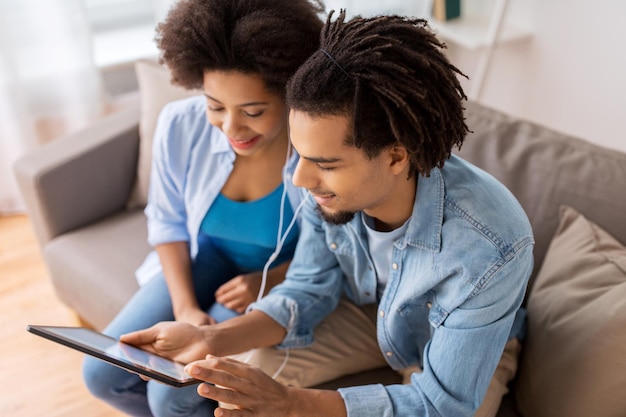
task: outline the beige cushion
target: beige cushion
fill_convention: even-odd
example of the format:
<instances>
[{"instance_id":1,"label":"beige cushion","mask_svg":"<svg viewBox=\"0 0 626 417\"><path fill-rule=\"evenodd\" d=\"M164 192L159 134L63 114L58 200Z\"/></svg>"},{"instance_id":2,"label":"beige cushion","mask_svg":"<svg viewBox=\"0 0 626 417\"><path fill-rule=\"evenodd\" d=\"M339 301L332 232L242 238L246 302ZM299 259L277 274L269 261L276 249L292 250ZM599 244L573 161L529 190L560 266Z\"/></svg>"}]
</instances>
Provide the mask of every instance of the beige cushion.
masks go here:
<instances>
[{"instance_id":1,"label":"beige cushion","mask_svg":"<svg viewBox=\"0 0 626 417\"><path fill-rule=\"evenodd\" d=\"M585 416L624 417L626 409L626 248L607 232L572 208L565 206L560 208L560 222L528 300L528 333L524 348L516 391L518 407L524 417Z\"/></svg>"},{"instance_id":2,"label":"beige cushion","mask_svg":"<svg viewBox=\"0 0 626 417\"><path fill-rule=\"evenodd\" d=\"M166 103L201 93L200 91L190 90L171 84L170 79L170 74L166 67L153 60L143 59L135 62L135 71L139 87L141 114L139 124L140 144L137 177L135 185L129 201L129 208L146 206L151 163L153 137L159 113Z\"/></svg>"}]
</instances>

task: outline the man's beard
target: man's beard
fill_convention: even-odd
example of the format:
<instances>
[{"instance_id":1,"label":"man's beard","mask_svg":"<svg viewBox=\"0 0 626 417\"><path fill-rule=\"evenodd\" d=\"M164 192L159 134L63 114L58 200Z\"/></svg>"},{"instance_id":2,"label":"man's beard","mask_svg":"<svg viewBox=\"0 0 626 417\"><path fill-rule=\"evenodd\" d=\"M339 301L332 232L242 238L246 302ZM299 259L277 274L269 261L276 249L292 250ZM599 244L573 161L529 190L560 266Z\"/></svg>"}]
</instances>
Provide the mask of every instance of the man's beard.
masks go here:
<instances>
[{"instance_id":1,"label":"man's beard","mask_svg":"<svg viewBox=\"0 0 626 417\"><path fill-rule=\"evenodd\" d=\"M342 211L334 213L328 213L324 212L320 205L317 205L316 208L317 211L326 222L336 225L343 225L349 222L353 219L355 214L354 212Z\"/></svg>"}]
</instances>

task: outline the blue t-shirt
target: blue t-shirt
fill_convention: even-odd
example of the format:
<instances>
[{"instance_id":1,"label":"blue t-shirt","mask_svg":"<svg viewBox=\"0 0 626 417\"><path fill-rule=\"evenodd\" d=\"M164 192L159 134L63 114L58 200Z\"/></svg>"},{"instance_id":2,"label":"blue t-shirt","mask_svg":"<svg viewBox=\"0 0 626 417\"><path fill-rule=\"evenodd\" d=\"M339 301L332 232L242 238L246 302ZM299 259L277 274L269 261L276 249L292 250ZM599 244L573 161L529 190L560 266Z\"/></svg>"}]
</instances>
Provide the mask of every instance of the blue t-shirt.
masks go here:
<instances>
[{"instance_id":1,"label":"blue t-shirt","mask_svg":"<svg viewBox=\"0 0 626 417\"><path fill-rule=\"evenodd\" d=\"M283 217L280 236L282 238L295 213L286 198L282 202L284 186L282 184L269 194L259 199L246 202L240 202L229 199L220 193L217 197L204 218L200 227L201 232L208 236L213 247L218 249L230 260L244 270L255 271L262 270L271 255L275 250L279 238L278 231L280 221L281 201ZM281 251L273 265L277 265L292 258L298 238L298 227L294 224L283 244Z\"/></svg>"}]
</instances>

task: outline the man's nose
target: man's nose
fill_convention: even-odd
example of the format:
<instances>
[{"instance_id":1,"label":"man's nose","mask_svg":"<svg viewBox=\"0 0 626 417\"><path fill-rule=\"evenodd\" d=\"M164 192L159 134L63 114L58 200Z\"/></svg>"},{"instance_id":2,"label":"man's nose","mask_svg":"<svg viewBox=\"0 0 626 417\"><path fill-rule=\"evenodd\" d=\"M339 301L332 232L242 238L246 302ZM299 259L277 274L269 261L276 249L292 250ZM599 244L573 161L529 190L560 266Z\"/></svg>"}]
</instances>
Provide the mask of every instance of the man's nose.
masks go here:
<instances>
[{"instance_id":1,"label":"man's nose","mask_svg":"<svg viewBox=\"0 0 626 417\"><path fill-rule=\"evenodd\" d=\"M292 177L292 181L295 186L309 189L314 188L316 181L314 175L313 165L310 161L300 158L298 162Z\"/></svg>"}]
</instances>

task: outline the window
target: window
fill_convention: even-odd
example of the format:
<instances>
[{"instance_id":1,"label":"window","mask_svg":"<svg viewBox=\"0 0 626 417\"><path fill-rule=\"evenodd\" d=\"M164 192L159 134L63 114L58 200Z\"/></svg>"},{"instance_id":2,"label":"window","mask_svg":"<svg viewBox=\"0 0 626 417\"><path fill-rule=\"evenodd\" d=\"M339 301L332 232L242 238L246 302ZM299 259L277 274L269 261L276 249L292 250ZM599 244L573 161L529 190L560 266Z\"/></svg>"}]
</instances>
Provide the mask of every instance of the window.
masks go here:
<instances>
[{"instance_id":1,"label":"window","mask_svg":"<svg viewBox=\"0 0 626 417\"><path fill-rule=\"evenodd\" d=\"M91 27L93 39L93 54L96 65L100 67L107 67L130 63L140 58L149 57L156 57L158 52L154 40L156 23L163 19L168 9L174 0L83 0L85 5L88 20Z\"/></svg>"},{"instance_id":2,"label":"window","mask_svg":"<svg viewBox=\"0 0 626 417\"><path fill-rule=\"evenodd\" d=\"M87 12L87 16L94 33L104 32L118 29L149 24L153 24L155 20L155 9L153 0L84 0Z\"/></svg>"}]
</instances>

